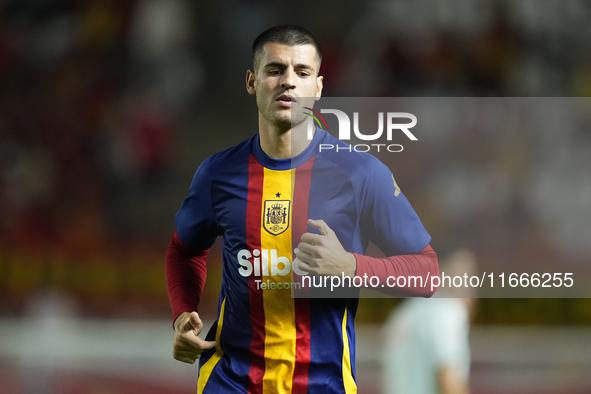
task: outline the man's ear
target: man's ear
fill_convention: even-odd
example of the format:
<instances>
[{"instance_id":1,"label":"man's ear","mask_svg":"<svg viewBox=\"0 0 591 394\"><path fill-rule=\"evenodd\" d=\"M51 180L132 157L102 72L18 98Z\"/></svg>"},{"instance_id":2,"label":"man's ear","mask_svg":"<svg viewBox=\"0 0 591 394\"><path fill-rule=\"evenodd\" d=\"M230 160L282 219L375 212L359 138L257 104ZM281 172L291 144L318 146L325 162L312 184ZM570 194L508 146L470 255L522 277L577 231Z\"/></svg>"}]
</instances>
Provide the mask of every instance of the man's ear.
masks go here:
<instances>
[{"instance_id":1,"label":"man's ear","mask_svg":"<svg viewBox=\"0 0 591 394\"><path fill-rule=\"evenodd\" d=\"M323 76L318 76L317 79L317 88L316 97L315 101L318 101L320 98L322 93L323 85Z\"/></svg>"},{"instance_id":2,"label":"man's ear","mask_svg":"<svg viewBox=\"0 0 591 394\"><path fill-rule=\"evenodd\" d=\"M246 77L246 86L247 92L251 95L256 95L256 79L254 71L250 70L247 70Z\"/></svg>"}]
</instances>

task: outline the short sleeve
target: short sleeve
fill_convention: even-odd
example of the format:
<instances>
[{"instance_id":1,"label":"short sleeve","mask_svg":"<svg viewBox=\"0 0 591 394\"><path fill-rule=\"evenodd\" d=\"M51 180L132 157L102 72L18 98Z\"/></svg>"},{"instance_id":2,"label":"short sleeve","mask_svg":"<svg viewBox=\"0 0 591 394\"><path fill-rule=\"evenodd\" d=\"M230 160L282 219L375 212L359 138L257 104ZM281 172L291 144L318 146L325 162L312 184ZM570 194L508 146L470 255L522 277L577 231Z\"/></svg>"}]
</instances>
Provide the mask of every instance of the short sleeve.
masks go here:
<instances>
[{"instance_id":1,"label":"short sleeve","mask_svg":"<svg viewBox=\"0 0 591 394\"><path fill-rule=\"evenodd\" d=\"M208 249L212 246L219 233L215 215L212 208L211 199L211 183L212 175L210 168L209 161L207 160L200 165L195 174L190 187L189 192L175 218L177 234L184 245L195 251L200 251Z\"/></svg>"},{"instance_id":2,"label":"short sleeve","mask_svg":"<svg viewBox=\"0 0 591 394\"><path fill-rule=\"evenodd\" d=\"M469 325L466 309L461 303L461 301L456 299L435 299L433 303L434 310L431 310L432 315L436 316L435 323L431 328L433 335L432 351L435 361L438 366L454 366L462 368L469 364L469 345L468 341Z\"/></svg>"},{"instance_id":3,"label":"short sleeve","mask_svg":"<svg viewBox=\"0 0 591 394\"><path fill-rule=\"evenodd\" d=\"M376 158L367 174L362 202L360 223L362 233L377 246L387 256L418 253L429 244L431 238L421 222L418 216L398 186L391 171Z\"/></svg>"}]
</instances>

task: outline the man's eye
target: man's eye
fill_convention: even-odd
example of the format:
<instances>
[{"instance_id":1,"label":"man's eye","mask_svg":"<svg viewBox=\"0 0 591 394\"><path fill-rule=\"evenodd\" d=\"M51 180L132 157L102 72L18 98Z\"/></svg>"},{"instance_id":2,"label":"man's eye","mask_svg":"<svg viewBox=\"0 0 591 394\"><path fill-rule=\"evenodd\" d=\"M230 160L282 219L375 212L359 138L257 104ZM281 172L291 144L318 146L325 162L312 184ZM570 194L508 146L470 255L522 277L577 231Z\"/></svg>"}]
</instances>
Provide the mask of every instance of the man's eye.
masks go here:
<instances>
[{"instance_id":1,"label":"man's eye","mask_svg":"<svg viewBox=\"0 0 591 394\"><path fill-rule=\"evenodd\" d=\"M269 75L279 75L280 73L280 71L278 70L269 70Z\"/></svg>"},{"instance_id":2,"label":"man's eye","mask_svg":"<svg viewBox=\"0 0 591 394\"><path fill-rule=\"evenodd\" d=\"M300 72L298 73L300 77L304 78L309 76L310 75L306 72Z\"/></svg>"}]
</instances>

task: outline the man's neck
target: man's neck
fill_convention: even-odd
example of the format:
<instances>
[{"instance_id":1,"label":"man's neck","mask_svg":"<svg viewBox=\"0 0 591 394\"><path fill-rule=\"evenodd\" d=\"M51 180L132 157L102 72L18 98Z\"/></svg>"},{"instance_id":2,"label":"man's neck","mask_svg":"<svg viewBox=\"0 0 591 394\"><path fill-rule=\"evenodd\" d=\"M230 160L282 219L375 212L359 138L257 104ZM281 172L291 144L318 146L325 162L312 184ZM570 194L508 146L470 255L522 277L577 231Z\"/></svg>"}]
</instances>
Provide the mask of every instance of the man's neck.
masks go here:
<instances>
[{"instance_id":1,"label":"man's neck","mask_svg":"<svg viewBox=\"0 0 591 394\"><path fill-rule=\"evenodd\" d=\"M311 141L306 138L306 123L303 122L293 128L285 130L280 128L276 125L270 124L264 120L259 120L259 129L260 147L266 155L274 159L288 159L297 156L305 150Z\"/></svg>"}]
</instances>

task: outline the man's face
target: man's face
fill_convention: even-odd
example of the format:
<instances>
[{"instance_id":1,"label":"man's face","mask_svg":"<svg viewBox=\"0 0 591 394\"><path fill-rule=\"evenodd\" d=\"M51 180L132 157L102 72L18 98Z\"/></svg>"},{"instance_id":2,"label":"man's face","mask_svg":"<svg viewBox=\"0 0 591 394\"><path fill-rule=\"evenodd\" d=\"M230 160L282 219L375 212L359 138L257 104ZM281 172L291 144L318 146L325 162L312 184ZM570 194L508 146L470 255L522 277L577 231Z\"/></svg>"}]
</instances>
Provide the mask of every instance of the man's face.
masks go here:
<instances>
[{"instance_id":1,"label":"man's face","mask_svg":"<svg viewBox=\"0 0 591 394\"><path fill-rule=\"evenodd\" d=\"M321 96L323 77L318 76L318 63L316 49L311 45L301 45L291 46L275 43L267 43L264 47L264 51L258 57L255 71L249 70L246 77L247 89L251 95L256 95L257 106L262 117L270 123L286 129L292 128L292 107L294 114L293 125L299 124L308 117L303 113L302 107L312 107L315 100Z\"/></svg>"}]
</instances>

